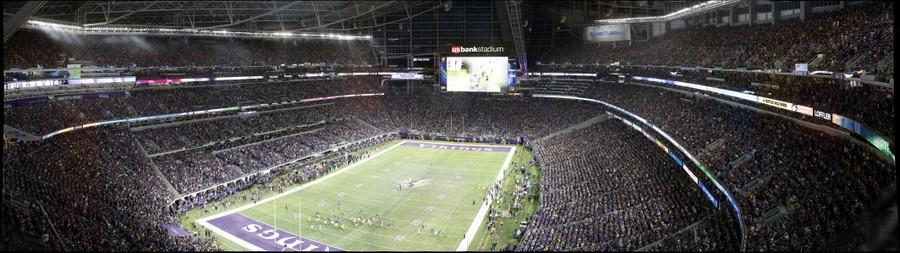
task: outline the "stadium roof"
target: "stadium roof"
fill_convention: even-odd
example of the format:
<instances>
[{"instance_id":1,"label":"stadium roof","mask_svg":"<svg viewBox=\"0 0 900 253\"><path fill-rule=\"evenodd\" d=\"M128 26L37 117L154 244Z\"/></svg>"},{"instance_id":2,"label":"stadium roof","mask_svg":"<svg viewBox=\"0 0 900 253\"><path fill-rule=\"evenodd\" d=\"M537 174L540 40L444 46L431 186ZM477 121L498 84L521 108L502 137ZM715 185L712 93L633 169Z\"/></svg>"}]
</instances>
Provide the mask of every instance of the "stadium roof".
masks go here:
<instances>
[{"instance_id":1,"label":"stadium roof","mask_svg":"<svg viewBox=\"0 0 900 253\"><path fill-rule=\"evenodd\" d=\"M35 20L89 27L114 27L118 26L137 27L210 29L250 31L304 31L315 32L324 31L331 32L356 30L383 22L380 18L387 14L396 13L419 12L425 9L437 8L442 4L438 1L38 1L43 3L31 17ZM4 23L26 5L27 1L3 1Z\"/></svg>"},{"instance_id":2,"label":"stadium roof","mask_svg":"<svg viewBox=\"0 0 900 253\"><path fill-rule=\"evenodd\" d=\"M394 20L380 20L390 14L404 14L413 15L423 11L436 9L447 4L452 6L452 1L443 0L410 1L399 0L395 1L34 1L42 4L30 17L35 20L89 27L110 27L125 26L135 28L173 28L216 29L263 32L270 31L314 32L337 32L358 30ZM570 0L558 2L574 6L598 5L603 14L592 18L600 19L664 15L705 1L696 0L676 1L630 1ZM29 1L3 1L4 22L19 11ZM398 15L389 15L396 19Z\"/></svg>"}]
</instances>

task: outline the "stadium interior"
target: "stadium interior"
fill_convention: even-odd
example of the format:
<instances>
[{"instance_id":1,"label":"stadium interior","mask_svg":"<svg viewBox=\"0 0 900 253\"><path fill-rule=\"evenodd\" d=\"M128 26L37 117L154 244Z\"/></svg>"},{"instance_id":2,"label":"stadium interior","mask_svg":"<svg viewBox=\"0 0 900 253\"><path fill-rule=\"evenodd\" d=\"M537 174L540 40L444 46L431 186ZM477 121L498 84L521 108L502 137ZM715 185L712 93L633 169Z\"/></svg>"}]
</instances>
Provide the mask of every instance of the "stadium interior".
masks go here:
<instances>
[{"instance_id":1,"label":"stadium interior","mask_svg":"<svg viewBox=\"0 0 900 253\"><path fill-rule=\"evenodd\" d=\"M893 79L893 1L676 0L672 1L560 0L416 0L408 1L3 1L4 131L0 251L212 251L274 250L579 251L898 251Z\"/></svg>"}]
</instances>

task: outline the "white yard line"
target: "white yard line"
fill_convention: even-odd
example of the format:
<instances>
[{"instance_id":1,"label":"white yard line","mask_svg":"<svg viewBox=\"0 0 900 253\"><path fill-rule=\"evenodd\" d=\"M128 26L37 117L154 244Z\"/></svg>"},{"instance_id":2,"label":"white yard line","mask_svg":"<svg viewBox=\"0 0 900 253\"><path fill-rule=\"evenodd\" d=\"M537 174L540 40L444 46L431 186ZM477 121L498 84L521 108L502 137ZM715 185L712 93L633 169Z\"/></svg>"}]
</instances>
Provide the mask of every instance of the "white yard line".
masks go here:
<instances>
[{"instance_id":1,"label":"white yard line","mask_svg":"<svg viewBox=\"0 0 900 253\"><path fill-rule=\"evenodd\" d=\"M486 201L482 203L481 207L472 222L464 237L460 242L456 250L457 251L467 251L470 243L475 236L478 229L482 223L489 209L490 204L493 200L489 197ZM510 164L515 152L516 148L515 146L512 146L503 165L496 178L495 181L496 182L502 179L503 174Z\"/></svg>"},{"instance_id":2,"label":"white yard line","mask_svg":"<svg viewBox=\"0 0 900 253\"><path fill-rule=\"evenodd\" d=\"M212 225L207 221L252 208L312 186L344 172L366 162L408 142L413 142L439 144L449 144L444 142L434 142L415 140L402 140L402 141L365 159L359 161L344 168L317 179L313 181L296 187L279 194L269 197L258 202L249 204L217 214L198 219L195 222L221 236L251 251L262 251L264 250L218 228ZM460 243L456 251L465 251L486 215L492 200L489 197L488 201L483 203L466 233L464 238ZM482 146L495 147L510 147L507 157L496 178L495 182L500 180L511 162L516 149L516 146L501 146L485 144L465 143L457 143L457 145Z\"/></svg>"},{"instance_id":3,"label":"white yard line","mask_svg":"<svg viewBox=\"0 0 900 253\"><path fill-rule=\"evenodd\" d=\"M383 154L405 143L408 140L404 140L396 144L369 157L359 161L351 165L308 183L301 185L289 190L262 200L256 203L252 203L227 211L196 220L196 222L203 226L233 242L253 251L262 251L262 249L247 242L208 223L208 221L214 219L228 215L245 210L293 193L316 184L355 167Z\"/></svg>"}]
</instances>

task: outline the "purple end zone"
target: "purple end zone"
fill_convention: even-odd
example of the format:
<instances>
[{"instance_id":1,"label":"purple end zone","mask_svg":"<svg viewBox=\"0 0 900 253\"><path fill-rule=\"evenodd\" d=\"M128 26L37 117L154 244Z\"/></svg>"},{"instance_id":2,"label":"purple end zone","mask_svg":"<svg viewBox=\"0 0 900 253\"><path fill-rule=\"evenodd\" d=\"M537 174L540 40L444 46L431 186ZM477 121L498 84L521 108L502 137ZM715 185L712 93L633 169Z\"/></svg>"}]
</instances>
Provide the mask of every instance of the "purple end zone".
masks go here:
<instances>
[{"instance_id":1,"label":"purple end zone","mask_svg":"<svg viewBox=\"0 0 900 253\"><path fill-rule=\"evenodd\" d=\"M163 226L165 228L169 235L175 236L178 237L187 237L191 236L191 234L180 226L173 224L167 224Z\"/></svg>"},{"instance_id":2,"label":"purple end zone","mask_svg":"<svg viewBox=\"0 0 900 253\"><path fill-rule=\"evenodd\" d=\"M496 152L508 152L513 148L511 147L483 146L468 145L450 144L427 143L421 142L408 142L403 143L403 146L423 148L427 148L448 150L471 151Z\"/></svg>"},{"instance_id":3,"label":"purple end zone","mask_svg":"<svg viewBox=\"0 0 900 253\"><path fill-rule=\"evenodd\" d=\"M297 251L343 251L343 250L318 242L299 237L289 232L274 228L267 224L255 220L238 213L234 213L210 220L209 219L208 223L246 242L254 245L266 251L282 251L288 248Z\"/></svg>"}]
</instances>

